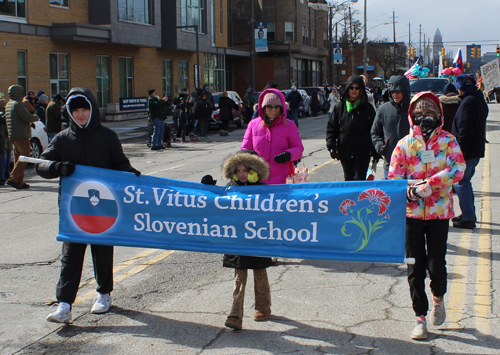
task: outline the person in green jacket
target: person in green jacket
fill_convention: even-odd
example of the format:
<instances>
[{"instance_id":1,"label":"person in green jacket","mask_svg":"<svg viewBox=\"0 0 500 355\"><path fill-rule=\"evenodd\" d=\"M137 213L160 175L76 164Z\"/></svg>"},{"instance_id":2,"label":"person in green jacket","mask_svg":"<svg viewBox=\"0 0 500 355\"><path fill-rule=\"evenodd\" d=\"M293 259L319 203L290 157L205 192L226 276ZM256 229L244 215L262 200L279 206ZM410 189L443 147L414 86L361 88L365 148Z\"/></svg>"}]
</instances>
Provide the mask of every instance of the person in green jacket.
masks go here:
<instances>
[{"instance_id":1,"label":"person in green jacket","mask_svg":"<svg viewBox=\"0 0 500 355\"><path fill-rule=\"evenodd\" d=\"M21 155L26 156L30 156L31 123L35 122L39 120L38 116L29 113L28 109L22 101L24 89L18 85L9 86L8 92L10 99L7 104L5 112L9 139L12 143L14 147L15 159L15 165L6 184L17 189L28 189L30 186L24 182L24 173L27 163L18 161Z\"/></svg>"}]
</instances>

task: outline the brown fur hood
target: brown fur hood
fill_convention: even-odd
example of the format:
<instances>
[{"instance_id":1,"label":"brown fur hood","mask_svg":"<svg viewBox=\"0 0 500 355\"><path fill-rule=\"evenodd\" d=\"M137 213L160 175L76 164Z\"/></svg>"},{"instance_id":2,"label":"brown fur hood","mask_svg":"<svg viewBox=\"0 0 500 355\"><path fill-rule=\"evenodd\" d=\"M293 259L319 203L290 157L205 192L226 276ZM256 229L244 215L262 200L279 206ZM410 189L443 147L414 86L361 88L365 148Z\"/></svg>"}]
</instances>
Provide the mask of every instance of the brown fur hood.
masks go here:
<instances>
[{"instance_id":1,"label":"brown fur hood","mask_svg":"<svg viewBox=\"0 0 500 355\"><path fill-rule=\"evenodd\" d=\"M439 98L440 102L445 105L448 104L459 104L461 101L461 99L458 94L455 94L451 95L441 95Z\"/></svg>"},{"instance_id":2,"label":"brown fur hood","mask_svg":"<svg viewBox=\"0 0 500 355\"><path fill-rule=\"evenodd\" d=\"M227 157L224 161L222 167L222 173L224 178L228 180L232 180L237 166L242 164L246 167L251 169L258 173L260 180L268 179L269 175L269 166L266 161L259 156L253 151L242 151Z\"/></svg>"}]
</instances>

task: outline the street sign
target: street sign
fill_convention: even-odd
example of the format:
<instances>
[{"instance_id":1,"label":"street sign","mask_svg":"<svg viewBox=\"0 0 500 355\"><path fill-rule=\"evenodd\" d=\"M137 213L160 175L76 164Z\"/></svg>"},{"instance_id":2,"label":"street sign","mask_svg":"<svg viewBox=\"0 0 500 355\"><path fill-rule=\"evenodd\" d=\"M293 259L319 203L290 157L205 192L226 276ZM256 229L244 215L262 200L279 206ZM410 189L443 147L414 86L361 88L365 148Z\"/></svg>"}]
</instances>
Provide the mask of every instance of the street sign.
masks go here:
<instances>
[{"instance_id":1,"label":"street sign","mask_svg":"<svg viewBox=\"0 0 500 355\"><path fill-rule=\"evenodd\" d=\"M486 93L490 91L496 87L500 86L500 76L499 61L497 58L492 61L480 67L481 71L482 78L482 82L484 85Z\"/></svg>"},{"instance_id":2,"label":"street sign","mask_svg":"<svg viewBox=\"0 0 500 355\"><path fill-rule=\"evenodd\" d=\"M343 63L342 52L342 43L333 43L333 47L334 59L333 63L336 64L341 64Z\"/></svg>"}]
</instances>

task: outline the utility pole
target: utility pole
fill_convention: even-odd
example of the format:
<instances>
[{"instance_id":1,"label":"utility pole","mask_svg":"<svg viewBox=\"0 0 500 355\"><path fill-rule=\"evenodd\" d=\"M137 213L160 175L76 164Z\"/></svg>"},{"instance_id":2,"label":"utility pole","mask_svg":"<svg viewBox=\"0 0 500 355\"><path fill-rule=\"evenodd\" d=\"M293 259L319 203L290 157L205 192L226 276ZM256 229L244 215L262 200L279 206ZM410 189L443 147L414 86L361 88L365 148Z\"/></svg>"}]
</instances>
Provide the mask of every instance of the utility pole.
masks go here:
<instances>
[{"instance_id":1,"label":"utility pole","mask_svg":"<svg viewBox=\"0 0 500 355\"><path fill-rule=\"evenodd\" d=\"M367 80L368 80L367 75L367 0L364 0L364 26L363 49L363 74L365 75L366 79Z\"/></svg>"},{"instance_id":2,"label":"utility pole","mask_svg":"<svg viewBox=\"0 0 500 355\"><path fill-rule=\"evenodd\" d=\"M351 67L351 76L354 75L355 71L354 70L354 57L353 38L352 17L351 11L351 7L349 7L349 11L350 27L350 41Z\"/></svg>"},{"instance_id":3,"label":"utility pole","mask_svg":"<svg viewBox=\"0 0 500 355\"><path fill-rule=\"evenodd\" d=\"M255 29L254 8L254 0L250 0L251 5L251 9L250 30L251 31L250 36L250 86L255 89Z\"/></svg>"},{"instance_id":4,"label":"utility pole","mask_svg":"<svg viewBox=\"0 0 500 355\"><path fill-rule=\"evenodd\" d=\"M419 26L419 55L418 55L420 59L421 55L421 33L422 35L421 30L421 23Z\"/></svg>"},{"instance_id":5,"label":"utility pole","mask_svg":"<svg viewBox=\"0 0 500 355\"><path fill-rule=\"evenodd\" d=\"M395 18L395 12L393 9L393 75L397 74L396 73L396 38L395 23L396 25Z\"/></svg>"},{"instance_id":6,"label":"utility pole","mask_svg":"<svg viewBox=\"0 0 500 355\"><path fill-rule=\"evenodd\" d=\"M412 47L411 46L411 24L410 22L408 23L409 29L409 35L408 48ZM410 69L411 65L411 58L408 54L408 66Z\"/></svg>"}]
</instances>

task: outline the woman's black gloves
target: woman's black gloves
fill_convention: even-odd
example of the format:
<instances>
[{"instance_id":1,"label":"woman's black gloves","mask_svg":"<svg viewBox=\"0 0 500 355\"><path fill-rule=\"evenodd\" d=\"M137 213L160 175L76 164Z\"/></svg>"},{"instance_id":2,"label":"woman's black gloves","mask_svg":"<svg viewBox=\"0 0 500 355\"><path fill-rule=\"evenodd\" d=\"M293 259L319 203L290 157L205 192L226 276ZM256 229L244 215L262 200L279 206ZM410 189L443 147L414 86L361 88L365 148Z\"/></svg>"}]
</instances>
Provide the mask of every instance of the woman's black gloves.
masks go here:
<instances>
[{"instance_id":1,"label":"woman's black gloves","mask_svg":"<svg viewBox=\"0 0 500 355\"><path fill-rule=\"evenodd\" d=\"M291 155L289 152L285 151L285 152L279 154L274 157L274 161L278 163L285 163L290 161L291 159Z\"/></svg>"},{"instance_id":2,"label":"woman's black gloves","mask_svg":"<svg viewBox=\"0 0 500 355\"><path fill-rule=\"evenodd\" d=\"M56 170L60 176L68 176L72 175L75 170L75 164L70 162L58 162L54 164L55 171Z\"/></svg>"}]
</instances>

